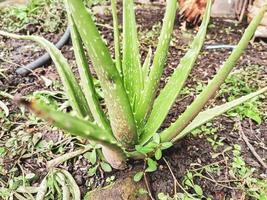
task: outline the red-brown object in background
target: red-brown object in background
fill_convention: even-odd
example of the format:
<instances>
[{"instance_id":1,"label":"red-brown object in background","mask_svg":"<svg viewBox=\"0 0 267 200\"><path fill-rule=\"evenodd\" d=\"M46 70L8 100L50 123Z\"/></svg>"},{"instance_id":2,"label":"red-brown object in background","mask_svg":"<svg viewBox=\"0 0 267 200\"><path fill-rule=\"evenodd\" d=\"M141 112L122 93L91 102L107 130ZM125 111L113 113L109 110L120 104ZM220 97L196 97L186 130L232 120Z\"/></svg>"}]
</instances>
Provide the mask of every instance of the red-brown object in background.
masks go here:
<instances>
[{"instance_id":1,"label":"red-brown object in background","mask_svg":"<svg viewBox=\"0 0 267 200\"><path fill-rule=\"evenodd\" d=\"M191 22L194 24L198 23L200 21L203 14L205 10L207 2L207 0L178 0L180 7L180 13L181 17L187 19L185 20Z\"/></svg>"}]
</instances>

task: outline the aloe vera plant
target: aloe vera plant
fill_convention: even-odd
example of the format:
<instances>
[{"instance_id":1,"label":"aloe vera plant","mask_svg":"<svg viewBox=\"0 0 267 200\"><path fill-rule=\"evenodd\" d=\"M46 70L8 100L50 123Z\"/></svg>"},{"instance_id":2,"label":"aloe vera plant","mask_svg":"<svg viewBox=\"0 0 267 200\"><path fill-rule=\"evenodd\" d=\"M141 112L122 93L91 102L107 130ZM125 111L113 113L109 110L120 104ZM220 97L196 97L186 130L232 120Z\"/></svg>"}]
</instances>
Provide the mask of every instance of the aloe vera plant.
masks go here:
<instances>
[{"instance_id":1,"label":"aloe vera plant","mask_svg":"<svg viewBox=\"0 0 267 200\"><path fill-rule=\"evenodd\" d=\"M242 97L233 101L202 111L209 99L213 97L233 68L250 41L267 8L267 6L263 7L247 28L240 41L227 60L223 63L218 72L205 88L171 126L160 132L158 131L173 104L180 93L201 50L205 38L210 16L211 6L211 1L208 2L204 17L198 32L191 44L190 49L181 60L179 64L170 77L166 85L156 97L159 81L163 71L174 25L177 7L177 0L167 0L166 9L161 32L156 50L154 54L150 48L144 63L141 63L140 57L134 6L133 0L123 0L123 31L121 35L118 25L116 6L116 0L111 0L114 31L115 54L113 58L101 36L90 14L84 5L82 0L65 0L65 4L71 29L71 34L80 81L76 79L67 61L55 46L43 38L36 36L22 36L1 31L0 34L9 37L30 40L37 42L49 52L54 62L61 79L75 115L55 110L43 102L36 100L29 101L21 99L21 103L46 120L70 133L87 139L93 144L101 144L105 158L114 168L121 169L125 167L127 159L136 159L154 155L156 151L155 138L158 144L168 148L169 144L181 139L199 126L219 115L248 100L267 91L267 86L258 91ZM83 46L85 48L92 62L102 89L107 112L105 112L100 104ZM123 39L121 46L120 35Z\"/></svg>"}]
</instances>

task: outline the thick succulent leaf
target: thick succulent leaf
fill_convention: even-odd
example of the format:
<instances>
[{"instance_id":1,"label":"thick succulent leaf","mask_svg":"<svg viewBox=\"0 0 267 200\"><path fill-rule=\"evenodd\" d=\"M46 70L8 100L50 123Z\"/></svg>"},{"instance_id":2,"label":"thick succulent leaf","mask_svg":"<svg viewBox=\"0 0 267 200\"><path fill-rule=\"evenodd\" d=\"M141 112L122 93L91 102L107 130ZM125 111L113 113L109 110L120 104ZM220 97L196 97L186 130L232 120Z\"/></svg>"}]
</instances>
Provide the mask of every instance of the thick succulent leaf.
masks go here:
<instances>
[{"instance_id":1,"label":"thick succulent leaf","mask_svg":"<svg viewBox=\"0 0 267 200\"><path fill-rule=\"evenodd\" d=\"M117 145L117 142L112 135L112 134L107 133L107 131L94 124L93 122L89 122L86 120L78 118L79 117L71 116L70 114L55 110L48 105L44 103L41 101L27 101L22 99L18 101L20 102L19 103L25 106L41 118L46 120L48 121L53 125L64 130L73 135L82 137L101 144L116 145Z\"/></svg>"},{"instance_id":2,"label":"thick succulent leaf","mask_svg":"<svg viewBox=\"0 0 267 200\"><path fill-rule=\"evenodd\" d=\"M203 108L210 98L214 96L216 92L223 83L235 65L247 46L248 46L249 42L261 21L265 12L267 9L267 5L262 7L260 11L256 17L252 21L249 25L238 44L229 57L212 80L209 83L203 91L198 95L194 101L186 110L171 126L161 133L161 142L169 141L176 137L199 113Z\"/></svg>"},{"instance_id":3,"label":"thick succulent leaf","mask_svg":"<svg viewBox=\"0 0 267 200\"><path fill-rule=\"evenodd\" d=\"M191 45L190 49L181 60L180 63L168 81L166 85L155 100L151 113L146 124L144 128L144 132L142 133L140 141L142 144L148 141L158 129L161 125L180 92L183 87L194 64L198 56L204 42L205 37L207 28L209 23L211 8L212 3L208 0L207 8L201 25L199 31L196 36Z\"/></svg>"},{"instance_id":4,"label":"thick succulent leaf","mask_svg":"<svg viewBox=\"0 0 267 200\"><path fill-rule=\"evenodd\" d=\"M177 0L167 0L167 5L165 15L163 20L163 24L161 32L159 39L159 42L156 50L148 80L143 91L142 91L140 100L136 105L136 116L137 124L140 126L146 117L147 114L150 110L154 101L155 96L157 89L163 70L166 60L168 50L170 42L173 29L173 27L176 15L177 5Z\"/></svg>"},{"instance_id":5,"label":"thick succulent leaf","mask_svg":"<svg viewBox=\"0 0 267 200\"><path fill-rule=\"evenodd\" d=\"M72 46L73 44L74 52L78 69L81 80L81 85L83 90L94 119L98 125L106 130L110 129L109 123L101 107L95 88L92 75L91 74L89 66L83 49L83 45L78 31L76 26L70 14L68 14L69 23L71 30Z\"/></svg>"},{"instance_id":6,"label":"thick succulent leaf","mask_svg":"<svg viewBox=\"0 0 267 200\"><path fill-rule=\"evenodd\" d=\"M172 140L174 141L178 140L185 136L196 128L202 125L216 117L239 105L263 93L267 92L267 87L263 88L258 91L239 98L230 102L224 104L204 111L199 113L195 119L179 134Z\"/></svg>"},{"instance_id":7,"label":"thick succulent leaf","mask_svg":"<svg viewBox=\"0 0 267 200\"><path fill-rule=\"evenodd\" d=\"M153 49L149 48L146 58L143 64L142 70L143 76L143 84L144 82L143 89L144 87L144 86L148 78L150 68L151 64L152 54L152 50Z\"/></svg>"},{"instance_id":8,"label":"thick succulent leaf","mask_svg":"<svg viewBox=\"0 0 267 200\"><path fill-rule=\"evenodd\" d=\"M114 37L115 53L115 57L116 65L118 72L122 75L121 59L120 44L120 36L118 20L116 4L116 0L111 0L112 11L113 21L113 25L114 33L113 31Z\"/></svg>"},{"instance_id":9,"label":"thick succulent leaf","mask_svg":"<svg viewBox=\"0 0 267 200\"><path fill-rule=\"evenodd\" d=\"M137 29L136 24L134 4L133 0L123 0L123 62L122 60L123 72L124 84L127 91L132 105L134 105L134 102L138 100L140 95L140 92L142 88L142 72L140 59L139 48L139 44L137 36Z\"/></svg>"},{"instance_id":10,"label":"thick succulent leaf","mask_svg":"<svg viewBox=\"0 0 267 200\"><path fill-rule=\"evenodd\" d=\"M82 117L86 117L89 116L92 120L92 116L90 110L83 93L67 61L61 53L53 44L41 37L37 36L23 36L0 31L0 35L5 35L3 36L11 37L16 39L31 40L36 42L44 48L46 49L46 50L50 55L56 67L66 91L68 97L71 105L73 109L77 112L78 116Z\"/></svg>"},{"instance_id":11,"label":"thick succulent leaf","mask_svg":"<svg viewBox=\"0 0 267 200\"><path fill-rule=\"evenodd\" d=\"M82 0L65 0L69 8L71 14L90 57L92 61L95 70L99 79L101 87L103 91L105 102L107 106L110 122L114 136L121 142L126 146L132 146L136 143L137 139L137 133L134 119L129 100L127 95L121 78L119 72L118 72L107 47L101 37L93 20L91 16L87 11L84 5Z\"/></svg>"}]
</instances>

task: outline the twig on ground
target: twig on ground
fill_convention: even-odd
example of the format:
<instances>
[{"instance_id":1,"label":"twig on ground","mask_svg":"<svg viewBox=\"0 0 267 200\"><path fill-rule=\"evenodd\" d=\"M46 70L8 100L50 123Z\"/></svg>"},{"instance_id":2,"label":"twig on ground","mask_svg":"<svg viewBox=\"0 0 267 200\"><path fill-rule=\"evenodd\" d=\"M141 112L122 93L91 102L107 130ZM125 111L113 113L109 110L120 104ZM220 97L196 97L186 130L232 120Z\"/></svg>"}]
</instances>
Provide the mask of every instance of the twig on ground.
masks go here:
<instances>
[{"instance_id":1,"label":"twig on ground","mask_svg":"<svg viewBox=\"0 0 267 200\"><path fill-rule=\"evenodd\" d=\"M92 148L89 144L89 146L86 146L83 148L73 152L67 153L54 159L47 162L47 169L50 169L57 166L62 163L68 160L84 153L90 150Z\"/></svg>"},{"instance_id":2,"label":"twig on ground","mask_svg":"<svg viewBox=\"0 0 267 200\"><path fill-rule=\"evenodd\" d=\"M151 200L155 200L153 196L152 195L149 183L148 184L147 176L145 171L146 167L146 161L144 164L144 179L148 193L149 196Z\"/></svg>"},{"instance_id":3,"label":"twig on ground","mask_svg":"<svg viewBox=\"0 0 267 200\"><path fill-rule=\"evenodd\" d=\"M255 150L253 146L250 144L249 140L244 133L241 123L240 121L239 123L239 132L242 138L248 147L251 152L261 165L266 169L267 169L267 165Z\"/></svg>"},{"instance_id":4,"label":"twig on ground","mask_svg":"<svg viewBox=\"0 0 267 200\"><path fill-rule=\"evenodd\" d=\"M173 178L174 182L175 183L179 186L181 190L187 194L188 196L189 197L193 199L195 199L192 195L187 192L178 181L175 176L168 162L164 157L163 159L167 166ZM176 185L175 186L176 188Z\"/></svg>"}]
</instances>

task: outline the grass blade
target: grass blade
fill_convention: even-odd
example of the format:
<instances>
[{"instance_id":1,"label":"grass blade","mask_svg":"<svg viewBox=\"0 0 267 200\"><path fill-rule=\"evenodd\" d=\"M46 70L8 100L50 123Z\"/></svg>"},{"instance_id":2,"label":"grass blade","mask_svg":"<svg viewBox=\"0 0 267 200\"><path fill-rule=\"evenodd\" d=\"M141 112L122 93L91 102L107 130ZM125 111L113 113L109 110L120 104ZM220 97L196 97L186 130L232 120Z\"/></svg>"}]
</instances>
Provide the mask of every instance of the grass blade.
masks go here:
<instances>
[{"instance_id":1,"label":"grass blade","mask_svg":"<svg viewBox=\"0 0 267 200\"><path fill-rule=\"evenodd\" d=\"M161 125L167 115L169 110L179 94L184 85L185 81L186 81L191 70L198 56L204 42L205 37L207 28L209 23L211 8L212 3L209 0L203 20L198 33L192 43L190 49L181 60L180 63L168 81L166 85L155 100L151 113L146 124L144 128L144 132L142 133L140 141L142 144L148 141L158 129Z\"/></svg>"},{"instance_id":2,"label":"grass blade","mask_svg":"<svg viewBox=\"0 0 267 200\"><path fill-rule=\"evenodd\" d=\"M249 43L249 42L261 21L265 12L267 9L267 5L262 7L258 14L252 21L249 25L238 44L229 57L223 65L219 71L202 92L198 95L194 101L178 119L171 126L161 133L161 138L162 142L168 141L172 139L178 135L198 114L203 108L210 98L215 95L216 92L223 83L235 65Z\"/></svg>"},{"instance_id":3,"label":"grass blade","mask_svg":"<svg viewBox=\"0 0 267 200\"><path fill-rule=\"evenodd\" d=\"M224 104L204 111L199 113L195 119L179 134L172 140L173 142L182 138L192 131L196 128L202 125L216 117L239 105L263 93L267 92L267 87L266 87L257 91L239 98L230 102Z\"/></svg>"},{"instance_id":4,"label":"grass blade","mask_svg":"<svg viewBox=\"0 0 267 200\"><path fill-rule=\"evenodd\" d=\"M94 22L93 21L90 14L87 11L82 1L83 0L66 0L66 4L67 3L72 16L90 57L100 82L103 92L105 101L108 109L109 117L113 133L116 138L124 145L128 147L132 146L136 143L137 139L137 133L134 119L129 100L127 95L121 78L112 59L108 49L101 37Z\"/></svg>"},{"instance_id":5,"label":"grass blade","mask_svg":"<svg viewBox=\"0 0 267 200\"><path fill-rule=\"evenodd\" d=\"M159 39L159 41L155 54L151 70L148 81L143 92L142 92L140 101L136 104L136 117L137 123L138 125L142 123L150 109L153 103L157 89L166 59L167 54L170 42L173 29L173 27L176 15L177 5L177 0L167 0L167 5L165 15L163 20L163 24L161 32Z\"/></svg>"},{"instance_id":6,"label":"grass blade","mask_svg":"<svg viewBox=\"0 0 267 200\"><path fill-rule=\"evenodd\" d=\"M70 14L68 14L68 17L71 30L72 45L73 45L75 57L78 68L79 73L81 80L81 85L83 90L94 119L100 127L101 127L107 130L111 130L110 129L109 123L102 109L98 99L98 96L95 89L92 75L91 74L89 66L84 52L83 47L82 41L76 26Z\"/></svg>"},{"instance_id":7,"label":"grass blade","mask_svg":"<svg viewBox=\"0 0 267 200\"><path fill-rule=\"evenodd\" d=\"M77 112L78 116L82 117L86 117L89 116L92 120L92 116L90 110L83 93L67 61L61 53L53 44L41 37L37 36L22 36L5 32L1 31L0 30L0 35L17 39L27 40L31 40L36 42L44 48L45 48L47 52L51 55L51 57L54 62L61 79L62 82L64 86L71 105L73 109Z\"/></svg>"}]
</instances>

